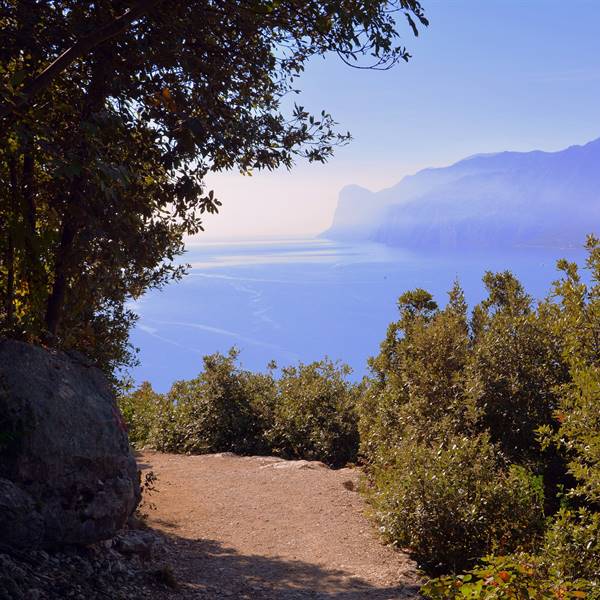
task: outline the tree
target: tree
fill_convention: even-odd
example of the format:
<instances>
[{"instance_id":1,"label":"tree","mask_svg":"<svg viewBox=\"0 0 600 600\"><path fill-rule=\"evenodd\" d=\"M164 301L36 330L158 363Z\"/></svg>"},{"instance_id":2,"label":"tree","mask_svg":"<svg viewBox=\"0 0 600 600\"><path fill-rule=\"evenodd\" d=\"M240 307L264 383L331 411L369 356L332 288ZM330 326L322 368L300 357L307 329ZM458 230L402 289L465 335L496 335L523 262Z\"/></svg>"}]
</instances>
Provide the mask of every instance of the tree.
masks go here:
<instances>
[{"instance_id":1,"label":"tree","mask_svg":"<svg viewBox=\"0 0 600 600\"><path fill-rule=\"evenodd\" d=\"M470 367L470 384L471 394L481 408L484 423L491 433L493 441L499 443L504 453L517 462L540 462L542 458L536 436L537 428L552 422L558 400L556 390L568 377L568 371L562 358L559 338L552 332L551 321L545 302L536 311L532 299L524 290L521 284L508 270L502 273L486 273L483 280L488 292L488 298L475 308L473 316L475 340Z\"/></svg>"},{"instance_id":2,"label":"tree","mask_svg":"<svg viewBox=\"0 0 600 600\"><path fill-rule=\"evenodd\" d=\"M367 380L358 406L361 449L365 461L368 497L385 539L409 551L422 567L433 573L462 568L492 549L506 552L521 547L532 547L542 530L544 517L542 485L523 457L523 447L512 462L501 446L512 423L520 424L528 435L523 444L527 450L536 443L533 429L540 423L530 409L532 402L527 393L539 379L535 365L523 371L515 397L510 386L514 382L516 357L521 348L529 349L529 326L516 317L527 311L530 301L515 278L508 273L487 274L484 279L490 295L469 318L465 296L457 283L451 288L446 306L440 310L430 293L420 288L403 294L399 300L400 319L389 327L378 356L370 361L373 376ZM510 334L524 327L516 349ZM513 421L502 420L509 406ZM541 390L539 404L550 394ZM512 360L507 366L501 360L507 356ZM514 321L509 321L514 309Z\"/></svg>"},{"instance_id":3,"label":"tree","mask_svg":"<svg viewBox=\"0 0 600 600\"><path fill-rule=\"evenodd\" d=\"M569 473L575 478L576 483L570 495L597 512L600 502L600 240L591 234L586 241L587 256L586 267L590 275L591 283L585 283L576 264L563 260L557 263L563 277L554 283L554 299L559 301L548 305L548 309L551 313L554 332L561 339L563 358L569 369L570 378L559 388L560 398L554 414L558 427L554 432L549 426L543 429L547 441L551 438L567 457ZM600 544L596 544L595 551L599 550Z\"/></svg>"},{"instance_id":4,"label":"tree","mask_svg":"<svg viewBox=\"0 0 600 600\"><path fill-rule=\"evenodd\" d=\"M398 42L397 17L405 18L413 32L427 23L418 0L316 1L270 0L194 2L190 0L122 2L2 0L0 4L0 299L0 334L42 340L57 346L82 350L107 370L131 361L126 336L136 316L126 307L127 300L183 274L175 259L183 251L183 236L201 231L201 213L218 211L219 202L203 183L210 171L289 168L298 155L312 161L326 161L336 145L346 143L350 135L337 133L333 118L323 111L317 118L290 100L296 80L310 58L335 51L346 63L383 70L410 56ZM372 62L362 66L361 56Z\"/></svg>"},{"instance_id":5,"label":"tree","mask_svg":"<svg viewBox=\"0 0 600 600\"><path fill-rule=\"evenodd\" d=\"M540 569L532 584L564 591L581 583L596 598L600 582L600 239L589 235L587 242L586 278L575 263L558 260L559 277L546 300L535 303L511 272L486 273L483 279L488 295L468 316L461 290L456 284L444 309L440 310L429 293L419 288L400 296L400 319L389 327L379 355L371 360L372 377L366 380L358 406L362 453L365 459L369 498L383 534L392 542L407 548L431 572L446 572L470 566L484 554L531 550L536 555L490 558L489 565L521 564ZM530 589L525 570L519 569L510 580L521 589ZM446 583L456 587L455 578L440 583L440 597L448 598ZM489 567L480 572L493 581ZM490 597L497 597L497 588L490 588Z\"/></svg>"}]
</instances>

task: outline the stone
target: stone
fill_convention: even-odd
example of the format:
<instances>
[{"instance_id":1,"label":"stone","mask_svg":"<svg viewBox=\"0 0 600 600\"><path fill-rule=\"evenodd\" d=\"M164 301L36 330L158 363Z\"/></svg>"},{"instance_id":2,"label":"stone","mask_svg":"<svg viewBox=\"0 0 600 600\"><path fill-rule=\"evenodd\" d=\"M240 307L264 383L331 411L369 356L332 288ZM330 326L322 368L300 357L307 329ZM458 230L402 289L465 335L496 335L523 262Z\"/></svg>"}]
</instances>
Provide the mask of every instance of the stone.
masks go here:
<instances>
[{"instance_id":1,"label":"stone","mask_svg":"<svg viewBox=\"0 0 600 600\"><path fill-rule=\"evenodd\" d=\"M305 470L328 469L327 465L319 461L312 461L306 460L300 459L302 460L286 460L282 462L271 465L270 466L275 469Z\"/></svg>"},{"instance_id":2,"label":"stone","mask_svg":"<svg viewBox=\"0 0 600 600\"><path fill-rule=\"evenodd\" d=\"M12 482L5 479L0 479L0 541L4 544L11 546L18 546L35 547L39 546L43 536L44 525L42 516L36 511L36 507L32 498Z\"/></svg>"},{"instance_id":3,"label":"stone","mask_svg":"<svg viewBox=\"0 0 600 600\"><path fill-rule=\"evenodd\" d=\"M137 555L144 560L148 560L152 558L154 549L156 542L156 536L150 532L140 531L127 531L117 536L114 541L114 545L117 551L126 556Z\"/></svg>"},{"instance_id":4,"label":"stone","mask_svg":"<svg viewBox=\"0 0 600 600\"><path fill-rule=\"evenodd\" d=\"M64 544L88 544L113 537L133 512L140 499L139 475L135 459L130 450L125 427L109 382L104 375L87 361L80 358L17 341L0 339L0 510L5 506L15 516L16 524L10 531L10 544L25 547L51 547ZM0 531L7 530L6 518L0 517Z\"/></svg>"}]
</instances>

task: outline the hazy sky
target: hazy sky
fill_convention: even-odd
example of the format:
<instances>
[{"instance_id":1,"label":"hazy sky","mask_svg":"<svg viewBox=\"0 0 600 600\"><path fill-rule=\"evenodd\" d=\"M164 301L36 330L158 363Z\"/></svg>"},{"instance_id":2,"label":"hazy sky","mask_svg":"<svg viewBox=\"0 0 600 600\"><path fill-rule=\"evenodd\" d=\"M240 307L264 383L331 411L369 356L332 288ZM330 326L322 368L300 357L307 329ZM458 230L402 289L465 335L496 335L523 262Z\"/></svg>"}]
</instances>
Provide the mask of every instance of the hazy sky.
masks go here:
<instances>
[{"instance_id":1,"label":"hazy sky","mask_svg":"<svg viewBox=\"0 0 600 600\"><path fill-rule=\"evenodd\" d=\"M556 150L600 137L600 0L422 0L431 24L417 40L404 28L404 42L414 56L411 61L386 72L359 71L345 66L334 56L312 62L300 82L303 93L297 101L315 112L325 109L332 113L343 130L350 130L355 139L324 166L300 163L290 172L283 170L246 177L233 172L210 177L209 183L224 204L220 215L206 220L207 233L199 239L310 236L329 227L341 186L354 183L376 191L394 184L401 178L426 166L444 166L471 154L504 150Z\"/></svg>"}]
</instances>

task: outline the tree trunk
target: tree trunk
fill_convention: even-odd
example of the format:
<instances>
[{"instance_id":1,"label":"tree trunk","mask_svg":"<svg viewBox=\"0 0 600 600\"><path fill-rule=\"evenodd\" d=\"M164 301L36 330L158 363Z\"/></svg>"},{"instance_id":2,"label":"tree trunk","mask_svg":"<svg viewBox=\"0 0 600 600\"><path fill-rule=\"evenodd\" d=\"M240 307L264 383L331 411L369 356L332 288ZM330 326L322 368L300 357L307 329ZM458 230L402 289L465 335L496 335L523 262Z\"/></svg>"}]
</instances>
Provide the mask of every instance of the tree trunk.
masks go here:
<instances>
[{"instance_id":1,"label":"tree trunk","mask_svg":"<svg viewBox=\"0 0 600 600\"><path fill-rule=\"evenodd\" d=\"M6 321L6 327L9 331L14 327L14 306L15 284L14 264L15 260L14 251L14 244L12 232L9 229L5 261L7 266L6 289L5 305Z\"/></svg>"},{"instance_id":2,"label":"tree trunk","mask_svg":"<svg viewBox=\"0 0 600 600\"><path fill-rule=\"evenodd\" d=\"M51 292L48 298L45 321L47 331L55 338L57 335L68 282L68 270L69 260L75 235L75 228L68 215L66 216L62 228L61 238L59 247L57 251L54 272L54 279Z\"/></svg>"},{"instance_id":3,"label":"tree trunk","mask_svg":"<svg viewBox=\"0 0 600 600\"><path fill-rule=\"evenodd\" d=\"M7 329L13 329L15 317L14 311L15 297L15 248L14 235L16 214L15 209L17 204L18 184L18 179L14 157L9 158L9 169L11 185L10 195L11 199L11 207L7 222L8 229L7 234L6 263L7 271L5 304L6 320Z\"/></svg>"},{"instance_id":4,"label":"tree trunk","mask_svg":"<svg viewBox=\"0 0 600 600\"><path fill-rule=\"evenodd\" d=\"M34 139L28 141L24 149L22 165L22 174L20 188L22 223L24 234L24 255L25 271L30 281L30 292L40 293L47 285L39 251L37 225L37 211L35 195L34 167L35 169Z\"/></svg>"},{"instance_id":5,"label":"tree trunk","mask_svg":"<svg viewBox=\"0 0 600 600\"><path fill-rule=\"evenodd\" d=\"M84 210L82 206L86 188L85 181L82 177L77 177L72 180L64 211L60 243L55 256L53 286L47 301L46 314L46 328L52 337L56 337L58 333L66 295L68 288L70 275L76 273L77 266L76 262L77 256L73 243L79 226L85 228L87 224ZM92 63L92 74L81 117L82 122L101 109L106 99L106 67L101 57ZM81 135L77 153L85 157L88 153L85 136ZM98 2L95 7L98 11ZM102 51L98 50L101 56Z\"/></svg>"},{"instance_id":6,"label":"tree trunk","mask_svg":"<svg viewBox=\"0 0 600 600\"><path fill-rule=\"evenodd\" d=\"M23 172L21 186L21 195L23 200L24 220L28 234L28 241L32 243L36 233L36 209L34 193L34 164L35 164L33 151L34 143L32 139L25 149L23 160Z\"/></svg>"}]
</instances>

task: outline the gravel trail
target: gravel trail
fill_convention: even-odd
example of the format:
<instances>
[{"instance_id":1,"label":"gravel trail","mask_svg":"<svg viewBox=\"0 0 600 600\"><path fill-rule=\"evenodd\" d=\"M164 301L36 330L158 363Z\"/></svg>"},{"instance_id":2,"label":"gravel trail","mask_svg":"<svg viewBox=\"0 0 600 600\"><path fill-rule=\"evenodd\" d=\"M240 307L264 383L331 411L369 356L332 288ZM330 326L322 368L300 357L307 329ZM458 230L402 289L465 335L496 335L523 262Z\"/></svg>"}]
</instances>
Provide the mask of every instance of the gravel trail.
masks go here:
<instances>
[{"instance_id":1,"label":"gravel trail","mask_svg":"<svg viewBox=\"0 0 600 600\"><path fill-rule=\"evenodd\" d=\"M163 596L205 599L235 598L255 600L282 599L384 600L418 598L418 579L414 565L405 554L383 546L364 514L364 502L357 491L359 471L352 469L332 470L317 462L289 461L266 457L242 457L226 454L195 456L173 455L145 452L139 456L141 469L154 471L158 477L157 492L150 497L157 509L149 511L148 524L168 537L163 551L180 585L179 592Z\"/></svg>"}]
</instances>

